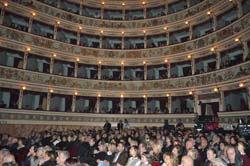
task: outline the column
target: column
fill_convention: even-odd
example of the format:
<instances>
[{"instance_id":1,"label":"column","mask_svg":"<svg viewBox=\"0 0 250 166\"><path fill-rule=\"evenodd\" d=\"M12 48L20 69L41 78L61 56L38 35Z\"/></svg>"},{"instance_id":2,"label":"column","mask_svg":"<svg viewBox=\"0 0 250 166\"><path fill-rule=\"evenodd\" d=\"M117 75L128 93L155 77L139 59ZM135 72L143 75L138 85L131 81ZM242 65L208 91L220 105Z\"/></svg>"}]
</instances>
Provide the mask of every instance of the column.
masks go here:
<instances>
[{"instance_id":1,"label":"column","mask_svg":"<svg viewBox=\"0 0 250 166\"><path fill-rule=\"evenodd\" d=\"M222 112L225 110L224 107L224 91L220 90L220 94L219 107L219 111Z\"/></svg>"},{"instance_id":2,"label":"column","mask_svg":"<svg viewBox=\"0 0 250 166\"><path fill-rule=\"evenodd\" d=\"M76 109L76 95L73 95L72 98L72 112L76 112L75 107Z\"/></svg>"},{"instance_id":3,"label":"column","mask_svg":"<svg viewBox=\"0 0 250 166\"><path fill-rule=\"evenodd\" d=\"M100 39L100 48L102 48L102 46L103 36L101 34Z\"/></svg>"},{"instance_id":4,"label":"column","mask_svg":"<svg viewBox=\"0 0 250 166\"><path fill-rule=\"evenodd\" d=\"M98 80L101 80L101 64L99 64L98 67Z\"/></svg>"},{"instance_id":5,"label":"column","mask_svg":"<svg viewBox=\"0 0 250 166\"><path fill-rule=\"evenodd\" d=\"M247 41L243 41L242 46L243 44L243 61L246 61L247 58L249 53L249 49L248 46Z\"/></svg>"},{"instance_id":6,"label":"column","mask_svg":"<svg viewBox=\"0 0 250 166\"><path fill-rule=\"evenodd\" d=\"M169 44L169 40L170 42L169 36L169 32L166 33L167 43L167 47Z\"/></svg>"},{"instance_id":7,"label":"column","mask_svg":"<svg viewBox=\"0 0 250 166\"><path fill-rule=\"evenodd\" d=\"M3 22L3 20L5 12L5 8L3 6L1 11L0 18L0 24L4 23Z\"/></svg>"},{"instance_id":8,"label":"column","mask_svg":"<svg viewBox=\"0 0 250 166\"><path fill-rule=\"evenodd\" d=\"M75 62L75 68L74 73L74 77L77 78L78 68L78 62Z\"/></svg>"},{"instance_id":9,"label":"column","mask_svg":"<svg viewBox=\"0 0 250 166\"><path fill-rule=\"evenodd\" d=\"M213 17L213 31L216 31L217 23L217 19L215 15L211 16Z\"/></svg>"},{"instance_id":10,"label":"column","mask_svg":"<svg viewBox=\"0 0 250 166\"><path fill-rule=\"evenodd\" d=\"M59 0L57 0L57 8L60 8L61 1Z\"/></svg>"},{"instance_id":11,"label":"column","mask_svg":"<svg viewBox=\"0 0 250 166\"><path fill-rule=\"evenodd\" d=\"M31 17L29 19L29 23L28 32L31 33L33 20L32 14Z\"/></svg>"},{"instance_id":12,"label":"column","mask_svg":"<svg viewBox=\"0 0 250 166\"><path fill-rule=\"evenodd\" d=\"M190 0L187 0L187 8L191 7L190 6Z\"/></svg>"},{"instance_id":13,"label":"column","mask_svg":"<svg viewBox=\"0 0 250 166\"><path fill-rule=\"evenodd\" d=\"M191 24L189 22L189 40L192 40L193 33L193 29Z\"/></svg>"},{"instance_id":14,"label":"column","mask_svg":"<svg viewBox=\"0 0 250 166\"><path fill-rule=\"evenodd\" d=\"M125 43L124 34L122 34L122 49L126 48L125 47Z\"/></svg>"},{"instance_id":15,"label":"column","mask_svg":"<svg viewBox=\"0 0 250 166\"><path fill-rule=\"evenodd\" d=\"M195 60L193 56L191 60L191 61L192 75L196 74L195 73Z\"/></svg>"},{"instance_id":16,"label":"column","mask_svg":"<svg viewBox=\"0 0 250 166\"><path fill-rule=\"evenodd\" d=\"M50 74L53 74L54 60L53 56L52 58L51 56L50 65Z\"/></svg>"},{"instance_id":17,"label":"column","mask_svg":"<svg viewBox=\"0 0 250 166\"><path fill-rule=\"evenodd\" d=\"M55 24L54 27L54 34L53 39L56 40L57 36L57 32L58 24Z\"/></svg>"},{"instance_id":18,"label":"column","mask_svg":"<svg viewBox=\"0 0 250 166\"><path fill-rule=\"evenodd\" d=\"M120 113L123 114L124 112L124 98L122 96L120 99Z\"/></svg>"},{"instance_id":19,"label":"column","mask_svg":"<svg viewBox=\"0 0 250 166\"><path fill-rule=\"evenodd\" d=\"M49 91L47 94L47 105L46 110L49 111L50 109L50 105L51 97L51 93Z\"/></svg>"},{"instance_id":20,"label":"column","mask_svg":"<svg viewBox=\"0 0 250 166\"><path fill-rule=\"evenodd\" d=\"M249 84L247 89L248 93L248 111L250 108L250 88Z\"/></svg>"},{"instance_id":21,"label":"column","mask_svg":"<svg viewBox=\"0 0 250 166\"><path fill-rule=\"evenodd\" d=\"M167 65L168 70L167 68L168 76L169 79L171 76L171 64L169 62Z\"/></svg>"},{"instance_id":22,"label":"column","mask_svg":"<svg viewBox=\"0 0 250 166\"><path fill-rule=\"evenodd\" d=\"M166 1L165 8L165 15L167 15L168 11L168 3Z\"/></svg>"},{"instance_id":23,"label":"column","mask_svg":"<svg viewBox=\"0 0 250 166\"><path fill-rule=\"evenodd\" d=\"M147 80L147 64L144 64L144 80Z\"/></svg>"},{"instance_id":24,"label":"column","mask_svg":"<svg viewBox=\"0 0 250 166\"><path fill-rule=\"evenodd\" d=\"M126 14L125 11L125 7L123 7L122 12L122 19L125 20L126 19L125 14Z\"/></svg>"},{"instance_id":25,"label":"column","mask_svg":"<svg viewBox=\"0 0 250 166\"><path fill-rule=\"evenodd\" d=\"M144 48L147 48L147 37L145 32L144 35Z\"/></svg>"},{"instance_id":26,"label":"column","mask_svg":"<svg viewBox=\"0 0 250 166\"><path fill-rule=\"evenodd\" d=\"M79 29L77 33L77 45L80 45L80 26Z\"/></svg>"},{"instance_id":27,"label":"column","mask_svg":"<svg viewBox=\"0 0 250 166\"><path fill-rule=\"evenodd\" d=\"M148 111L147 106L147 97L145 95L144 100L144 114L147 114L147 109Z\"/></svg>"},{"instance_id":28,"label":"column","mask_svg":"<svg viewBox=\"0 0 250 166\"><path fill-rule=\"evenodd\" d=\"M26 69L27 63L28 51L25 51L24 55L23 68L24 69Z\"/></svg>"},{"instance_id":29,"label":"column","mask_svg":"<svg viewBox=\"0 0 250 166\"><path fill-rule=\"evenodd\" d=\"M193 109L194 112L192 113L196 113L194 114L198 113L198 105L199 107L198 102L198 94L194 94L193 98L194 96L194 111Z\"/></svg>"},{"instance_id":30,"label":"column","mask_svg":"<svg viewBox=\"0 0 250 166\"><path fill-rule=\"evenodd\" d=\"M172 96L169 95L167 98L168 100L168 108L169 112L167 113L171 114L172 112L172 108L171 110L172 106Z\"/></svg>"},{"instance_id":31,"label":"column","mask_svg":"<svg viewBox=\"0 0 250 166\"><path fill-rule=\"evenodd\" d=\"M80 1L80 4L79 15L82 15L83 5L83 1Z\"/></svg>"},{"instance_id":32,"label":"column","mask_svg":"<svg viewBox=\"0 0 250 166\"><path fill-rule=\"evenodd\" d=\"M238 18L242 17L243 16L243 12L242 3L241 4L242 0L238 0L236 1L237 5L237 10Z\"/></svg>"},{"instance_id":33,"label":"column","mask_svg":"<svg viewBox=\"0 0 250 166\"><path fill-rule=\"evenodd\" d=\"M219 70L220 68L221 61L221 57L220 52L216 52L215 55L216 53L216 69Z\"/></svg>"},{"instance_id":34,"label":"column","mask_svg":"<svg viewBox=\"0 0 250 166\"><path fill-rule=\"evenodd\" d=\"M18 109L22 109L22 105L23 93L24 90L22 89L20 89L19 94L18 105Z\"/></svg>"},{"instance_id":35,"label":"column","mask_svg":"<svg viewBox=\"0 0 250 166\"><path fill-rule=\"evenodd\" d=\"M148 18L147 17L147 13L145 12L147 12L145 4L143 7L145 7L143 9L144 19Z\"/></svg>"},{"instance_id":36,"label":"column","mask_svg":"<svg viewBox=\"0 0 250 166\"><path fill-rule=\"evenodd\" d=\"M100 96L97 96L96 110L96 113L99 113L100 111Z\"/></svg>"},{"instance_id":37,"label":"column","mask_svg":"<svg viewBox=\"0 0 250 166\"><path fill-rule=\"evenodd\" d=\"M103 3L101 10L101 19L105 18L104 17L104 5Z\"/></svg>"},{"instance_id":38,"label":"column","mask_svg":"<svg viewBox=\"0 0 250 166\"><path fill-rule=\"evenodd\" d=\"M124 65L122 63L121 68L121 80L124 80Z\"/></svg>"}]
</instances>

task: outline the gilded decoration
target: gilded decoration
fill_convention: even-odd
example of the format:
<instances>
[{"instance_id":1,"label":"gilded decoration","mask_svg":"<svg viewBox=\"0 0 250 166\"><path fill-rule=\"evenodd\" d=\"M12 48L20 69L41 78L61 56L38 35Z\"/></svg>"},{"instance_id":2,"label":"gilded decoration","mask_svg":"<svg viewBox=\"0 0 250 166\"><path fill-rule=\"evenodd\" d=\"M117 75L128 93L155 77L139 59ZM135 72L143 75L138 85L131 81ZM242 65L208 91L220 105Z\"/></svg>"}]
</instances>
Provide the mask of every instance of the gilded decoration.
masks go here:
<instances>
[{"instance_id":1,"label":"gilded decoration","mask_svg":"<svg viewBox=\"0 0 250 166\"><path fill-rule=\"evenodd\" d=\"M219 0L207 0L203 2L179 12L168 15L164 17L148 19L143 20L127 21L119 21L105 20L90 18L78 15L71 13L52 7L47 7L49 6L38 1L33 1L30 3L22 3L22 1L20 1L20 3L26 6L33 8L33 9L43 13L46 13L52 16L59 18L76 23L86 25L84 26L89 26L107 28L141 28L154 26L163 25L167 23L175 22L181 20L185 19L188 17L193 16L205 10L214 5L218 5L217 3L222 2Z\"/></svg>"},{"instance_id":2,"label":"gilded decoration","mask_svg":"<svg viewBox=\"0 0 250 166\"><path fill-rule=\"evenodd\" d=\"M85 48L77 46L73 46L65 43L59 42L45 38L22 32L21 32L1 26L0 33L0 37L9 39L25 43L31 45L35 45L39 47L42 47L55 50L60 52L67 52L73 54L84 56L91 56L97 58L115 58L113 57L120 58L147 58L156 57L181 53L201 48L221 41L233 35L245 30L249 28L250 24L249 18L249 14L237 21L231 25L216 32L201 38L191 41L162 48L158 48L138 50L129 50L125 51L123 50L119 51L119 50L114 51L101 49L97 49Z\"/></svg>"},{"instance_id":3,"label":"gilded decoration","mask_svg":"<svg viewBox=\"0 0 250 166\"><path fill-rule=\"evenodd\" d=\"M89 90L96 91L100 90L117 91L137 91L141 92L143 90L150 91L148 90L160 91L172 89L187 88L199 86L204 86L212 84L216 84L220 82L223 82L244 77L249 77L250 73L250 63L249 61L242 64L225 69L199 75L192 76L180 78L175 78L163 80L149 81L114 81L94 80L76 79L78 78L73 79L69 77L65 77L53 75L38 73L30 71L25 71L17 69L5 67L0 67L0 74L2 79L6 79L27 82L39 84L45 84L49 86L58 86L68 88L75 88L85 90Z\"/></svg>"}]
</instances>

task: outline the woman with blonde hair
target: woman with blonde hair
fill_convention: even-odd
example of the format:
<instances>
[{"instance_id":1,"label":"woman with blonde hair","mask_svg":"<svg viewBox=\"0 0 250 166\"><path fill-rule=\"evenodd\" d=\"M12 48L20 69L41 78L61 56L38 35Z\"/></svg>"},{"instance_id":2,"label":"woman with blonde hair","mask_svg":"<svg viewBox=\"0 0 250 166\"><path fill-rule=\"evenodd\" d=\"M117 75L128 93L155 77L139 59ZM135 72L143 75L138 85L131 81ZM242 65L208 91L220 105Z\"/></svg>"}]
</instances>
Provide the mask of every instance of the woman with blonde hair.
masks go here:
<instances>
[{"instance_id":1,"label":"woman with blonde hair","mask_svg":"<svg viewBox=\"0 0 250 166\"><path fill-rule=\"evenodd\" d=\"M167 153L164 153L163 158L164 162L163 166L178 166L179 162L177 157L173 154L169 152L165 152Z\"/></svg>"}]
</instances>

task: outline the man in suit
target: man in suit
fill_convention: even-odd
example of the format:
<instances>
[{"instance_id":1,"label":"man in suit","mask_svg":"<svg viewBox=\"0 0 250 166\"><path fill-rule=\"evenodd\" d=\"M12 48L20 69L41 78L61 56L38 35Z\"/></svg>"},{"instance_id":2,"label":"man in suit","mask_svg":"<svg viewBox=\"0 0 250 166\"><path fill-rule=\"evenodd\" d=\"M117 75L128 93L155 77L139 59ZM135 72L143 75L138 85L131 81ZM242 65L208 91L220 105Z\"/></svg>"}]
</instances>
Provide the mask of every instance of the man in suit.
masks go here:
<instances>
[{"instance_id":1,"label":"man in suit","mask_svg":"<svg viewBox=\"0 0 250 166\"><path fill-rule=\"evenodd\" d=\"M129 157L127 152L125 150L125 145L121 142L119 143L118 143L117 147L118 151L115 155L111 164L111 166L125 166L128 160L128 156Z\"/></svg>"},{"instance_id":2,"label":"man in suit","mask_svg":"<svg viewBox=\"0 0 250 166\"><path fill-rule=\"evenodd\" d=\"M117 129L120 131L124 130L123 129L123 123L121 119L117 125Z\"/></svg>"}]
</instances>

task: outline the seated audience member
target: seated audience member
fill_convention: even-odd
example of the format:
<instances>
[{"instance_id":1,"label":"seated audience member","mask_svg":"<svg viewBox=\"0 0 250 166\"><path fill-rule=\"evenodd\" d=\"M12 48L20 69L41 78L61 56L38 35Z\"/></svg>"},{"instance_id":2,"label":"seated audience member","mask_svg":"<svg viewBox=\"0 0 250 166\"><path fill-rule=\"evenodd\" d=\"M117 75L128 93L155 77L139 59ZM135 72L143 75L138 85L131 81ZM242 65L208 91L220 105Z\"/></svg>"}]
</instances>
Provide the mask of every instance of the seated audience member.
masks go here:
<instances>
[{"instance_id":1,"label":"seated audience member","mask_svg":"<svg viewBox=\"0 0 250 166\"><path fill-rule=\"evenodd\" d=\"M69 158L65 160L64 165L65 166L81 166L80 162L76 159L70 158Z\"/></svg>"},{"instance_id":2,"label":"seated audience member","mask_svg":"<svg viewBox=\"0 0 250 166\"><path fill-rule=\"evenodd\" d=\"M171 153L169 152L167 152L163 155L164 163L162 166L178 166L178 164L179 162L177 157Z\"/></svg>"},{"instance_id":3,"label":"seated audience member","mask_svg":"<svg viewBox=\"0 0 250 166\"><path fill-rule=\"evenodd\" d=\"M198 160L199 155L197 149L192 149L188 150L188 151L187 155L191 157L193 159L194 163L195 166L199 166L200 165L199 158Z\"/></svg>"},{"instance_id":4,"label":"seated audience member","mask_svg":"<svg viewBox=\"0 0 250 166\"><path fill-rule=\"evenodd\" d=\"M204 166L210 166L211 165L211 161L217 157L216 152L216 150L212 148L209 148L207 151L207 159L205 163L204 162Z\"/></svg>"},{"instance_id":5,"label":"seated audience member","mask_svg":"<svg viewBox=\"0 0 250 166\"><path fill-rule=\"evenodd\" d=\"M227 166L227 165L222 159L218 158L215 158L211 160L212 166Z\"/></svg>"},{"instance_id":6,"label":"seated audience member","mask_svg":"<svg viewBox=\"0 0 250 166\"><path fill-rule=\"evenodd\" d=\"M193 159L189 156L185 155L187 156L184 156L182 157L180 166L195 166L193 162Z\"/></svg>"},{"instance_id":7,"label":"seated audience member","mask_svg":"<svg viewBox=\"0 0 250 166\"><path fill-rule=\"evenodd\" d=\"M245 152L245 147L244 143L240 141L239 143L238 141L237 148L243 160L243 162L244 166L249 165L250 165L250 158Z\"/></svg>"},{"instance_id":8,"label":"seated audience member","mask_svg":"<svg viewBox=\"0 0 250 166\"><path fill-rule=\"evenodd\" d=\"M243 163L243 161L240 155L233 146L229 146L227 150L227 155L229 162L227 165L230 166L244 166Z\"/></svg>"},{"instance_id":9,"label":"seated audience member","mask_svg":"<svg viewBox=\"0 0 250 166\"><path fill-rule=\"evenodd\" d=\"M46 151L45 154L44 161L42 165L40 166L55 166L56 164L56 155L54 151Z\"/></svg>"},{"instance_id":10,"label":"seated audience member","mask_svg":"<svg viewBox=\"0 0 250 166\"><path fill-rule=\"evenodd\" d=\"M4 156L2 162L3 163L7 163L16 162L14 155L10 154L8 154Z\"/></svg>"},{"instance_id":11,"label":"seated audience member","mask_svg":"<svg viewBox=\"0 0 250 166\"><path fill-rule=\"evenodd\" d=\"M3 159L6 155L10 154L9 150L5 148L4 148L0 150L0 165L2 165Z\"/></svg>"},{"instance_id":12,"label":"seated audience member","mask_svg":"<svg viewBox=\"0 0 250 166\"><path fill-rule=\"evenodd\" d=\"M125 146L124 143L120 142L119 144L118 142L117 148L118 152L116 153L112 162L110 165L113 166L121 166L119 165L125 166L127 162L128 158L128 154L125 150Z\"/></svg>"},{"instance_id":13,"label":"seated audience member","mask_svg":"<svg viewBox=\"0 0 250 166\"><path fill-rule=\"evenodd\" d=\"M65 164L64 164L66 160L70 157L70 155L68 151L58 151L58 155L56 159L57 163L57 166L65 166Z\"/></svg>"},{"instance_id":14,"label":"seated audience member","mask_svg":"<svg viewBox=\"0 0 250 166\"><path fill-rule=\"evenodd\" d=\"M151 157L150 154L147 150L145 153L144 151L141 155L141 165L139 166L152 166L151 163L151 159L150 161Z\"/></svg>"},{"instance_id":15,"label":"seated audience member","mask_svg":"<svg viewBox=\"0 0 250 166\"><path fill-rule=\"evenodd\" d=\"M139 150L137 146L136 145L132 145L134 146L131 146L129 152L130 152L130 156L131 156L128 160L126 166L139 166L141 162L138 156L139 154Z\"/></svg>"}]
</instances>

